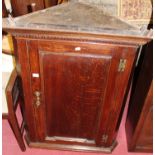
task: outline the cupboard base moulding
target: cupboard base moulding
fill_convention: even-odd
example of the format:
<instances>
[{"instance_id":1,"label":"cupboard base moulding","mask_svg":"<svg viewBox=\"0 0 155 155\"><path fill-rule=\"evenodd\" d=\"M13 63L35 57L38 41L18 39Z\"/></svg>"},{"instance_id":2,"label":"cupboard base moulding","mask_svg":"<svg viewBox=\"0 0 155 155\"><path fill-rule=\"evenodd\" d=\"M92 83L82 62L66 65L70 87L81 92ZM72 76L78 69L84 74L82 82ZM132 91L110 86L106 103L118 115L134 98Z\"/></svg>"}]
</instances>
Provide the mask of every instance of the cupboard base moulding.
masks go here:
<instances>
[{"instance_id":1,"label":"cupboard base moulding","mask_svg":"<svg viewBox=\"0 0 155 155\"><path fill-rule=\"evenodd\" d=\"M77 144L75 145L71 144L73 145L69 144L59 144L53 143L53 145L50 141L50 143L40 142L31 142L28 136L26 135L25 134L25 139L27 144L31 149L31 147L34 148L51 149L56 150L73 151L77 151L90 152L96 152L111 153L117 145L118 144L117 141L114 141L112 145L109 147L99 147L91 146L77 145Z\"/></svg>"}]
</instances>

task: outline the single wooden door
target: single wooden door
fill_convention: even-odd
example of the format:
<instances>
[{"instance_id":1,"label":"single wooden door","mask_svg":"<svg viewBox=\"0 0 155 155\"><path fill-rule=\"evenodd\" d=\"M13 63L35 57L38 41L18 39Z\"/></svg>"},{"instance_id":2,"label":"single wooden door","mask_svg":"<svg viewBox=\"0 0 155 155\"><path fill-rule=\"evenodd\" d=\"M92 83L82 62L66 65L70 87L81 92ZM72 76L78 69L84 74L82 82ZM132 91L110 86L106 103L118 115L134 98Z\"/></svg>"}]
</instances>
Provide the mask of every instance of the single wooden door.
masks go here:
<instances>
[{"instance_id":1,"label":"single wooden door","mask_svg":"<svg viewBox=\"0 0 155 155\"><path fill-rule=\"evenodd\" d=\"M89 140L95 140L96 135L98 126L100 119L101 111L106 90L106 88L110 67L112 57L109 55L98 54L80 53L64 52L66 53L57 52L53 52L39 51L40 63L40 67L42 79L42 83L43 101L45 105L45 116L46 124L45 122L46 131L45 135L47 139L51 137L59 137L59 139L64 137L69 138L81 138Z\"/></svg>"}]
</instances>

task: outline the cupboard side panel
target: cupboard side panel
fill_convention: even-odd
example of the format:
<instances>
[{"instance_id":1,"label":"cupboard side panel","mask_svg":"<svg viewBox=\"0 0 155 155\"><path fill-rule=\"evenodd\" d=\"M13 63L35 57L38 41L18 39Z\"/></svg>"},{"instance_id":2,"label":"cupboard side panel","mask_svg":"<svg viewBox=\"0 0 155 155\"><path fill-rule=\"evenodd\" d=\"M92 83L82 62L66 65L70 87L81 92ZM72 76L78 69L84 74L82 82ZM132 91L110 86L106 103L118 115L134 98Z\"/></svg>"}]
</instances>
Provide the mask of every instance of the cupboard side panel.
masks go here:
<instances>
[{"instance_id":1,"label":"cupboard side panel","mask_svg":"<svg viewBox=\"0 0 155 155\"><path fill-rule=\"evenodd\" d=\"M29 137L31 141L36 141L37 139L36 129L35 124L34 114L32 96L31 86L30 69L29 58L29 54L27 46L27 44L26 40L22 39L14 38L14 42L15 52L16 50L15 55L17 62L17 71L20 76L21 76L23 88L24 102L25 112L24 110L26 122L26 128L27 132L26 132Z\"/></svg>"},{"instance_id":2,"label":"cupboard side panel","mask_svg":"<svg viewBox=\"0 0 155 155\"><path fill-rule=\"evenodd\" d=\"M119 117L123 103L123 102L125 95L128 83L130 76L130 75L132 71L136 56L137 52L137 47L130 47L126 48L120 48L121 53L120 58L121 59L126 59L127 61L126 66L124 72L117 72L116 80L114 90L114 97L113 99L111 108L109 114L110 114L108 122L109 122L107 126L107 132L108 132L110 136L107 142L107 146L108 145L112 144L113 140L116 138L117 132L116 130ZM118 90L119 88L119 92Z\"/></svg>"}]
</instances>

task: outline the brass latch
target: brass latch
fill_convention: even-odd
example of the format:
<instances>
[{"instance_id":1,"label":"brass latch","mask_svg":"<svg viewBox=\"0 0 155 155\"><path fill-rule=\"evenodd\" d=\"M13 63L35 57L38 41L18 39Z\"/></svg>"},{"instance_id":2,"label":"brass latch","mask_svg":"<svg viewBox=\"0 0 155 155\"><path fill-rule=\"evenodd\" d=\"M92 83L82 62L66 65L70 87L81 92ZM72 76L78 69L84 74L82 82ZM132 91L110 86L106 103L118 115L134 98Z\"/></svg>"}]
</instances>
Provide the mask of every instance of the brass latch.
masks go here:
<instances>
[{"instance_id":1,"label":"brass latch","mask_svg":"<svg viewBox=\"0 0 155 155\"><path fill-rule=\"evenodd\" d=\"M41 93L39 91L35 91L34 93L35 97L35 104L38 108L40 106L41 102L41 97L40 99Z\"/></svg>"},{"instance_id":2,"label":"brass latch","mask_svg":"<svg viewBox=\"0 0 155 155\"><path fill-rule=\"evenodd\" d=\"M127 60L125 59L120 59L120 62L118 68L118 72L123 72L125 69Z\"/></svg>"}]
</instances>

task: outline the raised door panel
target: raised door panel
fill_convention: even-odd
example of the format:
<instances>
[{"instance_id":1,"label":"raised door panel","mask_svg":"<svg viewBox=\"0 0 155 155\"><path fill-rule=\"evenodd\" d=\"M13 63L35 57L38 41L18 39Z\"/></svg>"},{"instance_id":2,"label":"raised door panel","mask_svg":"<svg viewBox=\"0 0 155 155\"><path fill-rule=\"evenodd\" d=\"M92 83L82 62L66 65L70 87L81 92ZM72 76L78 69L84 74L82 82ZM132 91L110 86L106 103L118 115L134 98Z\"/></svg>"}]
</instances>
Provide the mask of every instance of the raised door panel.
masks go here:
<instances>
[{"instance_id":1,"label":"raised door panel","mask_svg":"<svg viewBox=\"0 0 155 155\"><path fill-rule=\"evenodd\" d=\"M90 140L94 140L96 136L97 132L98 124L100 119L99 118L101 114L101 109L106 91L107 81L112 57L110 55L81 53L75 53L67 52L63 53L59 52L52 52L40 51L39 54L42 86L43 98L45 105L45 111L46 125L45 123L46 130L45 137L51 137L55 136L60 137L64 137L85 138Z\"/></svg>"}]
</instances>

